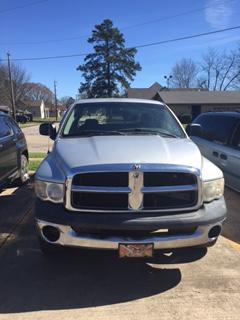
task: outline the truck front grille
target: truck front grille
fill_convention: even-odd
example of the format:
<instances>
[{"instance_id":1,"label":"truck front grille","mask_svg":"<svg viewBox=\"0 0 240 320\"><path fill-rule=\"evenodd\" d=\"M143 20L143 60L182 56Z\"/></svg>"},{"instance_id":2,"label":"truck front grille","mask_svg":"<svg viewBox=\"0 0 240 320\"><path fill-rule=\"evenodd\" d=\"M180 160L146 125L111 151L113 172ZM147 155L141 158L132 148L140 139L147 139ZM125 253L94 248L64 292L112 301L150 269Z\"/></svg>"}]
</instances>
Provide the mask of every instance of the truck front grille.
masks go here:
<instances>
[{"instance_id":1,"label":"truck front grille","mask_svg":"<svg viewBox=\"0 0 240 320\"><path fill-rule=\"evenodd\" d=\"M145 209L156 209L154 210L160 209L162 210L167 209L171 209L182 208L191 207L195 205L197 200L197 191L185 191L183 192L179 192L157 193L149 193L144 195L144 205L143 205Z\"/></svg>"},{"instance_id":2,"label":"truck front grille","mask_svg":"<svg viewBox=\"0 0 240 320\"><path fill-rule=\"evenodd\" d=\"M113 194L109 195L109 193L87 192L72 192L72 203L75 208L86 209L93 209L98 210L96 209L105 210L127 210L128 208L128 194L121 193Z\"/></svg>"},{"instance_id":3,"label":"truck front grille","mask_svg":"<svg viewBox=\"0 0 240 320\"><path fill-rule=\"evenodd\" d=\"M193 174L180 172L145 172L144 175L144 186L148 187L157 186L172 186L187 185L191 185L196 184L196 178Z\"/></svg>"},{"instance_id":4,"label":"truck front grille","mask_svg":"<svg viewBox=\"0 0 240 320\"><path fill-rule=\"evenodd\" d=\"M126 172L100 172L98 173L88 173L78 174L74 176L73 181L73 185L84 186L89 186L110 187L127 187L128 185L128 173Z\"/></svg>"},{"instance_id":5,"label":"truck front grille","mask_svg":"<svg viewBox=\"0 0 240 320\"><path fill-rule=\"evenodd\" d=\"M187 168L185 173L181 167L181 170L174 170L175 166L169 170L169 166L158 171L149 169L149 165L144 171L144 166L139 170L132 170L117 172L116 170L112 171L79 173L72 178L68 195L69 199L67 208L71 210L87 212L115 212L166 211L184 211L196 208L200 206L199 184L199 177L194 170Z\"/></svg>"}]
</instances>

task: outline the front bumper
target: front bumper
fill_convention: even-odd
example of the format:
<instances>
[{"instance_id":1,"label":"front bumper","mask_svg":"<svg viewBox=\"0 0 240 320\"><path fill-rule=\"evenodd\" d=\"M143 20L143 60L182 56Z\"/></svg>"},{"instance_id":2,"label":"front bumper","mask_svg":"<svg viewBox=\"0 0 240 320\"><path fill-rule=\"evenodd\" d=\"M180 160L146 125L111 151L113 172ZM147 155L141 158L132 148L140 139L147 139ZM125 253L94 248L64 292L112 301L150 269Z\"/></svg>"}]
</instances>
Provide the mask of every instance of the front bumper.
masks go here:
<instances>
[{"instance_id":1,"label":"front bumper","mask_svg":"<svg viewBox=\"0 0 240 320\"><path fill-rule=\"evenodd\" d=\"M154 243L154 249L169 249L208 245L215 241L217 237L209 237L209 231L215 226L221 226L226 216L226 208L224 198L222 198L205 205L197 211L164 215L138 213L124 214L102 214L80 213L67 211L63 206L37 200L35 209L36 221L41 237L46 241L57 245L101 249L118 249L120 243L129 244L137 243L141 244ZM111 230L114 235L114 231L125 230L146 231L156 229L176 228L178 227L196 227L195 231L191 234L165 235L158 236L150 235L140 237L130 236L128 231L128 236L116 236L98 232L102 230ZM59 238L53 242L49 241L44 235L42 231L45 226L52 226L59 230ZM80 234L75 232L72 227L75 226L90 230L89 233Z\"/></svg>"},{"instance_id":2,"label":"front bumper","mask_svg":"<svg viewBox=\"0 0 240 320\"><path fill-rule=\"evenodd\" d=\"M62 225L45 222L46 221L37 220L37 224L41 235L44 240L51 243L41 232L42 228L46 226L51 226L56 228L60 231L60 236L58 240L54 242L54 244L63 246L76 247L98 249L110 249L117 250L120 243L129 244L146 244L153 243L155 250L164 249L171 249L189 247L205 245L209 245L217 239L217 237L209 238L208 234L211 229L215 226L221 226L221 223L206 226L202 226L198 227L194 233L190 235L167 236L161 237L157 237L151 236L139 238L129 237L106 236L93 234L85 234L84 236L80 236L69 226Z\"/></svg>"}]
</instances>

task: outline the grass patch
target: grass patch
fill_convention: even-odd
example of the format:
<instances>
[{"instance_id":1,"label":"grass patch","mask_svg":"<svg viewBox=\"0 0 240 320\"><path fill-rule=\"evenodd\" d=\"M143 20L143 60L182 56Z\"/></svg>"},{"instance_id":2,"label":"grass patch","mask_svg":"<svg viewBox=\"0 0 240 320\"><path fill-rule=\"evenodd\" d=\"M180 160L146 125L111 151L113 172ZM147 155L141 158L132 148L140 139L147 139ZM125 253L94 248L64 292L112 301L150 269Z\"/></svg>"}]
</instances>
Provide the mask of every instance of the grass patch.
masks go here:
<instances>
[{"instance_id":1,"label":"grass patch","mask_svg":"<svg viewBox=\"0 0 240 320\"><path fill-rule=\"evenodd\" d=\"M35 158L39 158L37 159L41 158L45 158L47 155L47 153L35 152L31 153L29 153L29 158L34 159Z\"/></svg>"},{"instance_id":2,"label":"grass patch","mask_svg":"<svg viewBox=\"0 0 240 320\"><path fill-rule=\"evenodd\" d=\"M36 171L42 161L43 160L30 160L29 163L29 171Z\"/></svg>"},{"instance_id":3,"label":"grass patch","mask_svg":"<svg viewBox=\"0 0 240 320\"><path fill-rule=\"evenodd\" d=\"M31 152L33 153L29 153L29 170L32 171L36 171L42 161L47 155L47 153L39 152Z\"/></svg>"},{"instance_id":4,"label":"grass patch","mask_svg":"<svg viewBox=\"0 0 240 320\"><path fill-rule=\"evenodd\" d=\"M18 123L18 124L20 128L25 128L35 126L40 124L40 122L28 122L24 124L20 123Z\"/></svg>"},{"instance_id":5,"label":"grass patch","mask_svg":"<svg viewBox=\"0 0 240 320\"><path fill-rule=\"evenodd\" d=\"M57 121L56 118L57 117L51 117L44 119L37 117L36 116L33 120L33 122L41 123L48 122L52 123L54 122L58 122L60 121L59 117Z\"/></svg>"},{"instance_id":6,"label":"grass patch","mask_svg":"<svg viewBox=\"0 0 240 320\"><path fill-rule=\"evenodd\" d=\"M44 119L38 118L34 118L33 121L29 122L22 124L24 123L19 123L17 124L21 127L19 128L25 128L34 126L39 125L42 123L48 122L51 123L57 123L61 120L58 119L57 121L55 117L49 117L51 118Z\"/></svg>"}]
</instances>

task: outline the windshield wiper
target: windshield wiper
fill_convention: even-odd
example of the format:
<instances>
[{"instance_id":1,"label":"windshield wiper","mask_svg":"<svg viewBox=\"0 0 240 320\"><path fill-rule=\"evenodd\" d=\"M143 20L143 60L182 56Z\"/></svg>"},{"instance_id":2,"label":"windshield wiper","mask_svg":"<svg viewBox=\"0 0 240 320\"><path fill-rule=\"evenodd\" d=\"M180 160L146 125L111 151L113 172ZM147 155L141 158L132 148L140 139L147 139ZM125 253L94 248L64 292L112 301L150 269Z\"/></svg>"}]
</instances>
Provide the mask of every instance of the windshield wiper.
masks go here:
<instances>
[{"instance_id":1,"label":"windshield wiper","mask_svg":"<svg viewBox=\"0 0 240 320\"><path fill-rule=\"evenodd\" d=\"M125 133L120 131L108 131L92 130L83 130L76 133L75 133L64 135L64 137L77 137L86 136L103 135L125 135Z\"/></svg>"},{"instance_id":2,"label":"windshield wiper","mask_svg":"<svg viewBox=\"0 0 240 320\"><path fill-rule=\"evenodd\" d=\"M179 137L175 135L164 131L155 130L151 129L139 128L128 128L126 129L121 129L122 132L134 133L138 133L153 134L158 135L172 137L177 138Z\"/></svg>"}]
</instances>

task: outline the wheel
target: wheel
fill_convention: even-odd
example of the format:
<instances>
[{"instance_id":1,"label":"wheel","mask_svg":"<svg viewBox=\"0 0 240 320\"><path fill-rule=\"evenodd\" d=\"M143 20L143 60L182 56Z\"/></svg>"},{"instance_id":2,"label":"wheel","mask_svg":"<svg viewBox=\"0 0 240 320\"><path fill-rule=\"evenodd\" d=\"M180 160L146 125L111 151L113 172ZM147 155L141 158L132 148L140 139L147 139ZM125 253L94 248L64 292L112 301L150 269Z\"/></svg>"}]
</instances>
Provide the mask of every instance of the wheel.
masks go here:
<instances>
[{"instance_id":1,"label":"wheel","mask_svg":"<svg viewBox=\"0 0 240 320\"><path fill-rule=\"evenodd\" d=\"M43 253L46 255L53 255L59 253L61 249L62 248L57 245L52 244L47 242L43 239L40 237L38 238L39 242L39 245L42 252Z\"/></svg>"},{"instance_id":2,"label":"wheel","mask_svg":"<svg viewBox=\"0 0 240 320\"><path fill-rule=\"evenodd\" d=\"M17 183L22 185L23 184L29 179L28 168L28 161L27 157L23 154L22 153L21 158L20 172L20 176L17 180Z\"/></svg>"}]
</instances>

